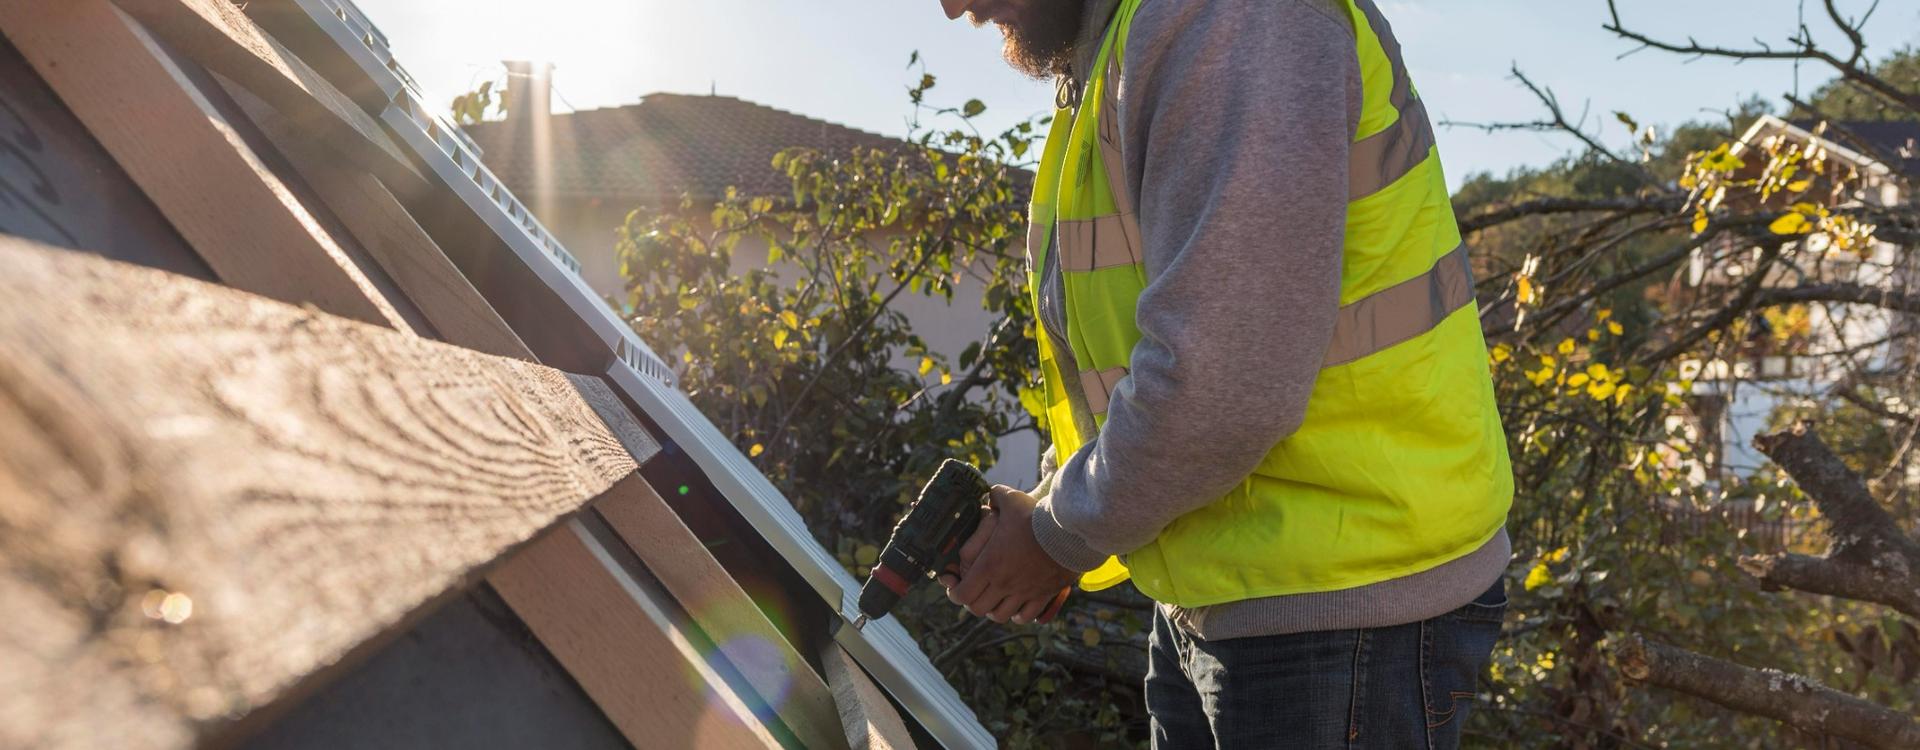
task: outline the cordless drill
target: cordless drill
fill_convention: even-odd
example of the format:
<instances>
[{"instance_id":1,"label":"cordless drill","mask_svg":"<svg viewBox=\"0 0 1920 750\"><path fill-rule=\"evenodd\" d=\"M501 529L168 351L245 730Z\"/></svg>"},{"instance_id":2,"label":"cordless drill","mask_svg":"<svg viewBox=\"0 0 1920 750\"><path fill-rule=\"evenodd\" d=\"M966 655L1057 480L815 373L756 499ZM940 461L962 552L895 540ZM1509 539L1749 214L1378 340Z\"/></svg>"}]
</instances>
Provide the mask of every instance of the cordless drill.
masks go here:
<instances>
[{"instance_id":1,"label":"cordless drill","mask_svg":"<svg viewBox=\"0 0 1920 750\"><path fill-rule=\"evenodd\" d=\"M977 529L983 517L982 505L988 503L992 487L976 468L964 462L948 459L941 465L892 532L859 596L860 615L853 624L858 630L870 619L884 617L906 594L913 585L950 568L958 561L960 548ZM1064 589L1039 621L1051 620L1065 601Z\"/></svg>"}]
</instances>

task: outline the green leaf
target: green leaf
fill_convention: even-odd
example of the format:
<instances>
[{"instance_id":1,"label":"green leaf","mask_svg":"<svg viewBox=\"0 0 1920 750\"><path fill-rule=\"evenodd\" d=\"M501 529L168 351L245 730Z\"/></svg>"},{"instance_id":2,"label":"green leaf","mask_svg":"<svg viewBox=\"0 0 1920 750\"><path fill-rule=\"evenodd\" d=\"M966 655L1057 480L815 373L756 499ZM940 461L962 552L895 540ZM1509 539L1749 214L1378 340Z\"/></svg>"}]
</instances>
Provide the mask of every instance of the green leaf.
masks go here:
<instances>
[{"instance_id":1,"label":"green leaf","mask_svg":"<svg viewBox=\"0 0 1920 750\"><path fill-rule=\"evenodd\" d=\"M971 99L964 104L962 108L961 113L964 118L972 118L977 116L986 110L986 106L981 100L975 99Z\"/></svg>"}]
</instances>

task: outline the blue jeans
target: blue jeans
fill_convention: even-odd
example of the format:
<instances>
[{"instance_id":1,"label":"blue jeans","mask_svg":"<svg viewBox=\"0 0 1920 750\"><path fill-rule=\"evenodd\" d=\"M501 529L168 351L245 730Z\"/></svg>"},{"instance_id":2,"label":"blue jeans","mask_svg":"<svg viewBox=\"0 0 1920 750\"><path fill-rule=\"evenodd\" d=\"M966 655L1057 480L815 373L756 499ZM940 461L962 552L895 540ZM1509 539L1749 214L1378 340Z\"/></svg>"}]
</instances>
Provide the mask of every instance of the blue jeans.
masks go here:
<instances>
[{"instance_id":1,"label":"blue jeans","mask_svg":"<svg viewBox=\"0 0 1920 750\"><path fill-rule=\"evenodd\" d=\"M1145 690L1154 750L1281 748L1456 748L1476 694L1477 680L1485 672L1507 603L1503 581L1472 602L1440 617L1399 626L1203 641L1183 632L1156 610Z\"/></svg>"}]
</instances>

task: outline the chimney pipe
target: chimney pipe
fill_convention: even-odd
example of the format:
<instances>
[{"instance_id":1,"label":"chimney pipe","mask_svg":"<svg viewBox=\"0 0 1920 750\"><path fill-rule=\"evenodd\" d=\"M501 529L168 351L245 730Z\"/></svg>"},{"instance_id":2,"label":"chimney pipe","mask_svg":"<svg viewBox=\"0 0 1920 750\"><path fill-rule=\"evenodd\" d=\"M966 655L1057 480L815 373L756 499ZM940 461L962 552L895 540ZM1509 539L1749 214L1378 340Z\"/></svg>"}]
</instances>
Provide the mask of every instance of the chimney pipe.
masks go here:
<instances>
[{"instance_id":1,"label":"chimney pipe","mask_svg":"<svg viewBox=\"0 0 1920 750\"><path fill-rule=\"evenodd\" d=\"M508 122L523 121L531 115L545 116L551 114L552 74L554 67L551 63L536 63L528 61L502 61L509 74L504 99L507 109Z\"/></svg>"}]
</instances>

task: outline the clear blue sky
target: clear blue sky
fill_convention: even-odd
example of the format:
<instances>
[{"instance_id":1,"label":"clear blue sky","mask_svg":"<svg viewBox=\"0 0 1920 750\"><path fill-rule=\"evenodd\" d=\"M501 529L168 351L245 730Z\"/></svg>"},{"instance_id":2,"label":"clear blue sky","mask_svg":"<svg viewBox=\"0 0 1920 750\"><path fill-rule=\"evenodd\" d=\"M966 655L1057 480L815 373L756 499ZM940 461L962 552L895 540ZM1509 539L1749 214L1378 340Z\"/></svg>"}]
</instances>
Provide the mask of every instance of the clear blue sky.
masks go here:
<instances>
[{"instance_id":1,"label":"clear blue sky","mask_svg":"<svg viewBox=\"0 0 1920 750\"><path fill-rule=\"evenodd\" d=\"M945 20L934 0L357 0L391 39L397 55L434 98L443 102L497 71L500 59L541 59L556 63L557 109L617 106L653 92L721 93L891 135L905 132L908 55L917 49L941 82L933 93L948 105L976 97L990 105L984 123L996 128L1051 107L1052 87L1014 74L998 61L999 33ZM1673 56L1648 50L1616 60L1633 46L1600 29L1607 11L1604 0L1380 0L1402 41L1417 84L1437 119L1493 121L1534 119L1540 111L1506 74L1516 63L1539 83L1553 88L1574 113L1588 105L1616 141L1626 134L1610 113L1624 109L1645 123L1671 124L1710 115L1754 93L1773 100L1796 88L1796 72L1790 63L1701 61L1683 65ZM1667 38L1698 37L1704 44L1749 45L1757 38L1780 45L1795 26L1800 0L1620 0L1627 25ZM1437 134L1453 181L1481 169L1496 172L1549 161L1569 149L1565 139L1529 134L1495 134L1445 127ZM1868 31L1875 56L1920 42L1920 0L1883 0ZM1808 23L1824 41L1837 42L1817 0L1807 0ZM1798 88L1809 91L1832 76L1810 66L1799 71ZM1842 9L1862 13L1869 0L1842 0Z\"/></svg>"}]
</instances>

